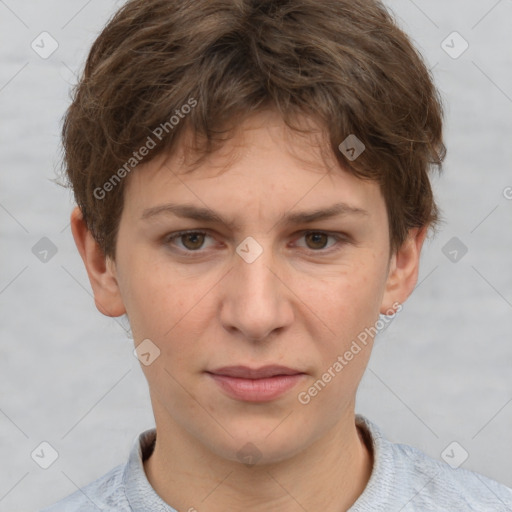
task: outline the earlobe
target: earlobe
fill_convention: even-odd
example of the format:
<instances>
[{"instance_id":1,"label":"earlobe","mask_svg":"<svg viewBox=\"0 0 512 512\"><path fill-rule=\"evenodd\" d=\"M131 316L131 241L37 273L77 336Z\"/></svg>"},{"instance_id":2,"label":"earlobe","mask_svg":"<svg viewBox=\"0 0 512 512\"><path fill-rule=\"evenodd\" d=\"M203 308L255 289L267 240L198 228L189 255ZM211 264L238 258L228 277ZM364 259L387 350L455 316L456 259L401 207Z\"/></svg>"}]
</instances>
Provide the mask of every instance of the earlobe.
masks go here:
<instances>
[{"instance_id":1,"label":"earlobe","mask_svg":"<svg viewBox=\"0 0 512 512\"><path fill-rule=\"evenodd\" d=\"M403 304L413 291L416 285L419 271L419 266L421 251L428 229L427 227L411 229L407 238L402 245L393 256L391 262L384 295L381 306L380 313L389 315L391 310L393 310L393 304Z\"/></svg>"},{"instance_id":2,"label":"earlobe","mask_svg":"<svg viewBox=\"0 0 512 512\"><path fill-rule=\"evenodd\" d=\"M115 264L105 256L99 245L96 241L87 227L81 211L79 207L75 207L71 214L71 229L75 243L84 263L93 291L96 306L99 311L106 316L113 317L117 317L126 313L115 273Z\"/></svg>"}]
</instances>

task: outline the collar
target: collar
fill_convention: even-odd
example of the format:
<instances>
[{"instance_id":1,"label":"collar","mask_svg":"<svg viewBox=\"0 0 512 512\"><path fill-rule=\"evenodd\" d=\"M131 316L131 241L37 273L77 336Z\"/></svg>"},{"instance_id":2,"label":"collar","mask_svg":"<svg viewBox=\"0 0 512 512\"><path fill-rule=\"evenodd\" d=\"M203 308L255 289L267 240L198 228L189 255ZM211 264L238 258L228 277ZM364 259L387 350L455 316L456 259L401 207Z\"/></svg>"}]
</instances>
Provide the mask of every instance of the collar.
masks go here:
<instances>
[{"instance_id":1,"label":"collar","mask_svg":"<svg viewBox=\"0 0 512 512\"><path fill-rule=\"evenodd\" d=\"M152 453L155 445L156 437L156 427L143 432L136 438L123 474L124 487L127 499L133 512L145 512L149 509L153 512L178 512L162 500L150 484L145 473L143 463ZM349 510L354 512L360 508L364 510L388 495L387 491L383 487L383 475L390 474L392 462L385 454L389 451L389 442L385 439L381 430L377 425L361 414L355 414L355 422L367 445L373 453L373 466L370 478L363 492Z\"/></svg>"}]
</instances>

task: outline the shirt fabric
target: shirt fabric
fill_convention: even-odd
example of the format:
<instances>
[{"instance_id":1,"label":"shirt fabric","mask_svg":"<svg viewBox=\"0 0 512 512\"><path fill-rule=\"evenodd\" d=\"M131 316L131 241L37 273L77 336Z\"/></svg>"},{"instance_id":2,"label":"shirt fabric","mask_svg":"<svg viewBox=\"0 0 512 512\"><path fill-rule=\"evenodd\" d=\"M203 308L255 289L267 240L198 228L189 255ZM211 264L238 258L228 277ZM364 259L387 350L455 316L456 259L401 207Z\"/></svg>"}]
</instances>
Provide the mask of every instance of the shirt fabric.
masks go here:
<instances>
[{"instance_id":1,"label":"shirt fabric","mask_svg":"<svg viewBox=\"0 0 512 512\"><path fill-rule=\"evenodd\" d=\"M430 457L422 451L409 445L394 443L386 439L379 427L361 414L355 414L355 420L367 442L373 448L374 460L371 476L363 492L347 512L504 512L512 512L512 489L478 473L459 467L454 469L447 463ZM101 477L41 512L94 512L98 510L113 512L178 512L160 498L148 481L142 464L153 452L157 429L152 428L140 434L133 445L127 463L117 466ZM202 510L198 503L196 509ZM456 453L448 451L450 456Z\"/></svg>"}]
</instances>

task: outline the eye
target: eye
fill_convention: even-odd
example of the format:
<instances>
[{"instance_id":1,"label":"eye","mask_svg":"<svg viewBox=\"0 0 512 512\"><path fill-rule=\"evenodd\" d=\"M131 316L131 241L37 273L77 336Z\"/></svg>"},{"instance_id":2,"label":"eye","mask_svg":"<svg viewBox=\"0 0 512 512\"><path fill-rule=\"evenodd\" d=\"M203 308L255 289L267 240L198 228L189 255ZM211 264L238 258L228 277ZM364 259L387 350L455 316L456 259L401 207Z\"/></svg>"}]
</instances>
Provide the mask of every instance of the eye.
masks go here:
<instances>
[{"instance_id":1,"label":"eye","mask_svg":"<svg viewBox=\"0 0 512 512\"><path fill-rule=\"evenodd\" d=\"M332 234L321 231L307 231L301 233L301 238L305 238L309 252L319 254L327 254L339 249L339 246L349 242L347 236L342 234ZM181 242L181 247L177 243L178 249L187 254L196 253L200 253L205 241L205 237L212 237L204 231L184 231L169 235L165 239L165 245L171 245L176 244L175 240ZM326 249L329 238L333 239L335 242Z\"/></svg>"},{"instance_id":2,"label":"eye","mask_svg":"<svg viewBox=\"0 0 512 512\"><path fill-rule=\"evenodd\" d=\"M210 236L206 233L201 231L187 231L183 232L180 232L167 237L165 243L170 245L174 240L178 239L182 241L184 246L182 249L191 252L196 252L200 249L203 244L204 238L206 236Z\"/></svg>"},{"instance_id":3,"label":"eye","mask_svg":"<svg viewBox=\"0 0 512 512\"><path fill-rule=\"evenodd\" d=\"M341 244L348 241L345 237L340 234L331 234L326 232L320 231L308 231L301 233L302 237L306 240L307 246L311 251L316 253L321 252L327 253L332 252L331 248ZM326 251L326 245L329 238L336 240Z\"/></svg>"}]
</instances>

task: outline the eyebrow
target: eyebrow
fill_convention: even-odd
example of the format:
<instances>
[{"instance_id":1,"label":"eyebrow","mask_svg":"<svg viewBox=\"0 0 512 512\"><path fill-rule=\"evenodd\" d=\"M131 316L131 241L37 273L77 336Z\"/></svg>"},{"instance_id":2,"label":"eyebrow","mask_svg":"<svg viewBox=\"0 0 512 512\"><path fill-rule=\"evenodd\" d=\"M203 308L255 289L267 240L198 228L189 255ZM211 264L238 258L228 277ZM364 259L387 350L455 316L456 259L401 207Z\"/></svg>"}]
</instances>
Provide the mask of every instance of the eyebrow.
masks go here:
<instances>
[{"instance_id":1,"label":"eyebrow","mask_svg":"<svg viewBox=\"0 0 512 512\"><path fill-rule=\"evenodd\" d=\"M216 223L221 224L232 229L238 228L238 222L234 221L229 221L220 214L210 209L188 204L178 204L169 203L145 209L140 220L148 220L163 215L173 215L181 218L185 218L203 222ZM361 208L349 205L345 203L336 203L326 208L290 213L284 216L278 223L286 225L301 224L306 224L338 216L356 215L369 216L368 212Z\"/></svg>"}]
</instances>

